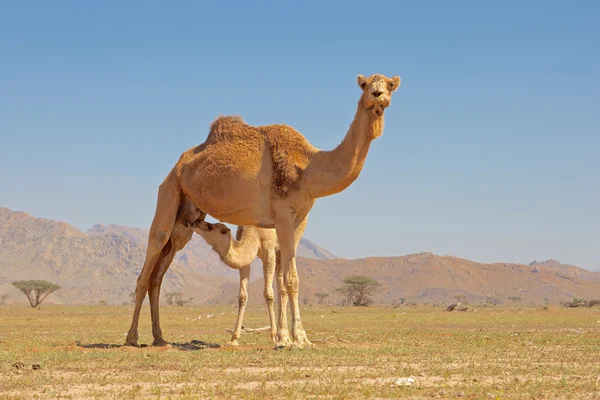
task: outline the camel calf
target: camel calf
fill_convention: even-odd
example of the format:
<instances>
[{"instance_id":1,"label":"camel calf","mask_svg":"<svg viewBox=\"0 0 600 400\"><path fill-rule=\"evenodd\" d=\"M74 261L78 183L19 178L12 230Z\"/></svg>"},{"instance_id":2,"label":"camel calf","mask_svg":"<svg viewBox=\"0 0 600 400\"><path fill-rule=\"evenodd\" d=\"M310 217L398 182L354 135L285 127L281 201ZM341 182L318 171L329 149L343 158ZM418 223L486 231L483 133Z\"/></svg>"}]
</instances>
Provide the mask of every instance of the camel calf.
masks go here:
<instances>
[{"instance_id":1,"label":"camel calf","mask_svg":"<svg viewBox=\"0 0 600 400\"><path fill-rule=\"evenodd\" d=\"M199 235L217 252L224 263L231 268L239 270L240 278L240 283L237 321L229 344L237 347L248 297L247 287L250 274L250 264L257 256L263 261L264 295L269 314L271 330L271 338L276 345L287 345L290 337L286 334L278 337L274 311L274 293L272 285L275 271L277 270L278 275L279 315L283 330L287 333L287 319L285 315L287 303L287 292L283 283L283 275L278 260L279 245L275 229L268 229L251 226L238 226L235 239L232 238L231 230L225 225L221 223L214 224L201 221L197 221L189 226Z\"/></svg>"}]
</instances>

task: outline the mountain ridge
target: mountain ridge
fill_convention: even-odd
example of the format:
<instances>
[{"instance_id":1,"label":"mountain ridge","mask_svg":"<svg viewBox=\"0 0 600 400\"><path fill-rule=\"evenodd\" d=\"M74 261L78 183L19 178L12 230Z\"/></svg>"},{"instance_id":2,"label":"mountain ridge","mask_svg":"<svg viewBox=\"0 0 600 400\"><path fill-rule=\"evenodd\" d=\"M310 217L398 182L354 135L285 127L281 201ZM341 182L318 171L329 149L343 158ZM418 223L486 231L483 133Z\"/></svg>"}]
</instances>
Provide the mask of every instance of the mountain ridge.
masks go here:
<instances>
[{"instance_id":1,"label":"mountain ridge","mask_svg":"<svg viewBox=\"0 0 600 400\"><path fill-rule=\"evenodd\" d=\"M316 302L315 293L330 293L329 302L340 302L336 289L341 286L344 276L355 274L367 275L381 282L382 286L375 296L377 303L395 304L403 298L413 302L445 303L461 296L473 302L482 302L491 297L505 303L518 296L523 304L566 301L574 297L597 297L600 292L600 273L551 260L526 264L504 263L479 263L453 256L439 256L432 253L420 253L394 257L368 257L360 259L332 258L328 251L307 240L299 248L313 257L307 259L299 250L297 263L301 281L301 301ZM148 231L114 224L107 225L97 224L84 233L64 222L34 217L26 213L0 208L0 293L10 294L11 301L24 302L25 298L9 283L18 279L47 279L64 287L48 298L48 302L76 304L98 303L121 304L129 301L129 295L135 288L136 280L144 261ZM187 247L177 254L173 264L165 276L162 292L181 291L185 297L193 297L195 303L230 303L236 300L238 286L238 271L227 268L219 259L217 255L198 235L194 235ZM251 302L262 302L262 268L259 260L254 260L252 270L253 279L249 286Z\"/></svg>"}]
</instances>

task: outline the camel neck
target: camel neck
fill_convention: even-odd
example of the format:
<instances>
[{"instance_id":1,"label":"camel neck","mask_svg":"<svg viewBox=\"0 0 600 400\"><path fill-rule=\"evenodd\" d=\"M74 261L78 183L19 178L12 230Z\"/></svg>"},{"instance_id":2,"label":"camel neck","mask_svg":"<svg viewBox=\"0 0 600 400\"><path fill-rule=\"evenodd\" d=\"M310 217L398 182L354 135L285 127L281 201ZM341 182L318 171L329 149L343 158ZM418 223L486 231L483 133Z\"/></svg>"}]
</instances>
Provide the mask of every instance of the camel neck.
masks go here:
<instances>
[{"instance_id":1,"label":"camel neck","mask_svg":"<svg viewBox=\"0 0 600 400\"><path fill-rule=\"evenodd\" d=\"M344 139L336 148L330 151L319 151L314 154L306 171L306 176L308 187L313 198L323 197L338 193L345 189L357 179L362 169L372 141L383 133L383 116L376 116L369 110L365 109L360 100L354 119Z\"/></svg>"},{"instance_id":2,"label":"camel neck","mask_svg":"<svg viewBox=\"0 0 600 400\"><path fill-rule=\"evenodd\" d=\"M251 263L257 256L259 245L259 241L257 237L245 229L239 240L232 240L231 245L226 253L221 256L222 261L227 265L235 269L241 269Z\"/></svg>"}]
</instances>

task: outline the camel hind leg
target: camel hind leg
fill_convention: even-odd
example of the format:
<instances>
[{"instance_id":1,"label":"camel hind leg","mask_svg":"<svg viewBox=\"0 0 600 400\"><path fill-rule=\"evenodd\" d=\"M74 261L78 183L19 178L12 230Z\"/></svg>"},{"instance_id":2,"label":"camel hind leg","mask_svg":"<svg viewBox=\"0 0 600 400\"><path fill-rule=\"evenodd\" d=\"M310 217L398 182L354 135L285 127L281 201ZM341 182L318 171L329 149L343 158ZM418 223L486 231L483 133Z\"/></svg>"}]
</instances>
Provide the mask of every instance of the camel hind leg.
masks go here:
<instances>
[{"instance_id":1,"label":"camel hind leg","mask_svg":"<svg viewBox=\"0 0 600 400\"><path fill-rule=\"evenodd\" d=\"M277 323L274 310L274 297L273 282L276 266L276 254L274 249L269 249L261 258L263 265L264 287L264 297L268 310L271 330L270 331L271 340L276 344L278 343L277 327Z\"/></svg>"},{"instance_id":2,"label":"camel hind leg","mask_svg":"<svg viewBox=\"0 0 600 400\"><path fill-rule=\"evenodd\" d=\"M283 274L283 285L286 289L292 314L292 332L293 344L301 347L306 345L313 346L307 337L301 321L298 297L299 297L299 279L297 271L295 253L308 220L306 215L296 224L296 215L290 213L290 215L281 214L276 221L276 230L280 248L280 255L277 268L278 284ZM280 309L279 333L280 345L282 345L282 336L281 332L283 327L283 334L286 334L287 322L282 320L285 315Z\"/></svg>"},{"instance_id":3,"label":"camel hind leg","mask_svg":"<svg viewBox=\"0 0 600 400\"><path fill-rule=\"evenodd\" d=\"M159 187L155 215L151 227L148 240L148 246L144 265L137 279L135 294L135 305L131 325L126 340L126 345L137 346L138 336L138 326L139 316L142 304L148 290L151 276L156 267L162 262L162 258L169 252L162 252L169 242L178 213L180 207L181 195L181 189L176 179L173 169Z\"/></svg>"},{"instance_id":4,"label":"camel hind leg","mask_svg":"<svg viewBox=\"0 0 600 400\"><path fill-rule=\"evenodd\" d=\"M250 275L250 264L239 270L240 284L238 300L238 314L235 327L232 334L231 340L228 345L234 346L238 346L239 344L238 340L241 334L242 324L247 303L248 294L247 287Z\"/></svg>"},{"instance_id":5,"label":"camel hind leg","mask_svg":"<svg viewBox=\"0 0 600 400\"><path fill-rule=\"evenodd\" d=\"M284 269L282 265L282 261L281 250L276 252L276 280L278 292L278 311L277 346L279 347L286 346L292 343L289 334L287 318L287 310L288 300L292 295L291 291L289 291L284 274ZM308 221L308 216L305 216L294 231L293 245L294 253L298 246ZM295 328L297 334L304 331L301 325ZM297 297L299 293L296 293L296 305L298 305ZM296 311L292 304L292 312ZM310 344L306 338L305 344Z\"/></svg>"},{"instance_id":6,"label":"camel hind leg","mask_svg":"<svg viewBox=\"0 0 600 400\"><path fill-rule=\"evenodd\" d=\"M176 253L185 247L185 246L191 239L193 234L193 230L182 223L178 219L174 228L168 245L164 249L157 267L156 267L151 275L148 292L150 299L153 341L153 346L164 346L168 343L163 339L159 316L159 300L161 284L165 274L172 262Z\"/></svg>"}]
</instances>

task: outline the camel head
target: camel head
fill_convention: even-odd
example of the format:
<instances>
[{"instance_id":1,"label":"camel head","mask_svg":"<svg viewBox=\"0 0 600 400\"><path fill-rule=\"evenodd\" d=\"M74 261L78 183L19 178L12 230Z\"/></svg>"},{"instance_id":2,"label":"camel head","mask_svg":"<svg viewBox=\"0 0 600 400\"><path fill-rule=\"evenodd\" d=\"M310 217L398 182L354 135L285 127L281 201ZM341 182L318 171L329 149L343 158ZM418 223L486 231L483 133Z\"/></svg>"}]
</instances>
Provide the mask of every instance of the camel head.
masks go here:
<instances>
[{"instance_id":1,"label":"camel head","mask_svg":"<svg viewBox=\"0 0 600 400\"><path fill-rule=\"evenodd\" d=\"M209 223L198 220L189 226L199 235L218 252L223 251L226 253L230 246L232 237L231 234L231 230L225 225L221 223Z\"/></svg>"},{"instance_id":2,"label":"camel head","mask_svg":"<svg viewBox=\"0 0 600 400\"><path fill-rule=\"evenodd\" d=\"M367 78L362 75L357 75L357 80L359 87L363 90L363 94L360 100L363 106L368 110L372 111L377 116L382 116L385 109L390 105L392 93L399 87L401 81L399 76L395 76L390 78L380 74L375 74Z\"/></svg>"}]
</instances>

